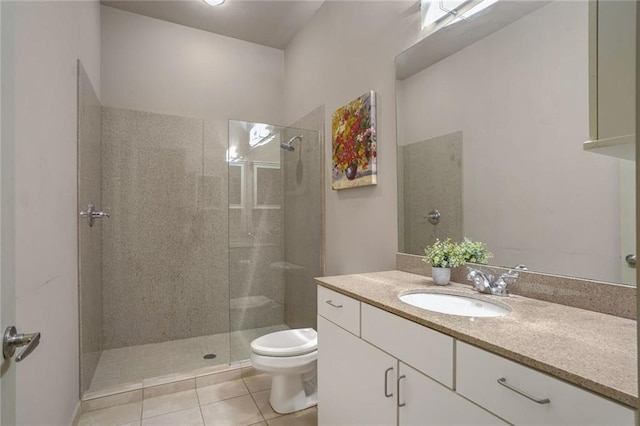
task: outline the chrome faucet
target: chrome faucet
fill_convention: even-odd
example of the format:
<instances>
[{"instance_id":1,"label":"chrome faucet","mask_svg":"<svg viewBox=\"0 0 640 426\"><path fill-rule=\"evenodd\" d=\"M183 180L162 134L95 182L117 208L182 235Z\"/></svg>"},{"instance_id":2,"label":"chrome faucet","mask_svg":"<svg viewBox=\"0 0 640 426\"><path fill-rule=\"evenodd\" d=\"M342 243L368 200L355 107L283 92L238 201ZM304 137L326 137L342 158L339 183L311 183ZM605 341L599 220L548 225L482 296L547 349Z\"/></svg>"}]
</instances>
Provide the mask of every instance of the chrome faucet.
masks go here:
<instances>
[{"instance_id":1,"label":"chrome faucet","mask_svg":"<svg viewBox=\"0 0 640 426\"><path fill-rule=\"evenodd\" d=\"M508 287L516 282L519 275L518 271L511 270L502 274L494 281L493 275L488 275L477 269L468 267L469 272L467 276L467 279L473 282L473 289L478 292L500 296L509 296Z\"/></svg>"},{"instance_id":2,"label":"chrome faucet","mask_svg":"<svg viewBox=\"0 0 640 426\"><path fill-rule=\"evenodd\" d=\"M486 276L482 271L469 267L468 266L468 271L467 280L473 281L473 289L481 293L491 294L491 282L493 278L493 275Z\"/></svg>"}]
</instances>

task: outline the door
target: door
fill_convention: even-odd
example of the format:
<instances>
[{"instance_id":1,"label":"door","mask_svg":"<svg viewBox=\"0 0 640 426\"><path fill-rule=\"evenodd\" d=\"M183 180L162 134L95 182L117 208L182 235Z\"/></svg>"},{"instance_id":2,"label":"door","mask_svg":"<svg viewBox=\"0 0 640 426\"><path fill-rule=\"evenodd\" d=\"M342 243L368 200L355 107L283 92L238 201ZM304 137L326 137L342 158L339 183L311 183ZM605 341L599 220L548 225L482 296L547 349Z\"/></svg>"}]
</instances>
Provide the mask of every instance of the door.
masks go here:
<instances>
[{"instance_id":1,"label":"door","mask_svg":"<svg viewBox=\"0 0 640 426\"><path fill-rule=\"evenodd\" d=\"M396 407L395 388L397 369L397 360L322 317L318 315L318 408L318 425L396 425Z\"/></svg>"},{"instance_id":2,"label":"door","mask_svg":"<svg viewBox=\"0 0 640 426\"><path fill-rule=\"evenodd\" d=\"M620 258L621 268L621 283L629 285L636 285L636 265L637 261L636 244L636 213L635 192L636 188L635 181L635 168L636 164L634 161L620 160L620 207L621 213L620 234L621 254Z\"/></svg>"},{"instance_id":3,"label":"door","mask_svg":"<svg viewBox=\"0 0 640 426\"><path fill-rule=\"evenodd\" d=\"M4 330L6 326L15 325L15 299L13 253L13 239L14 229L12 217L13 207L13 191L11 186L13 171L13 147L12 128L8 125L11 121L13 109L11 104L12 98L12 93L6 93L14 87L8 83L11 73L6 71L11 61L11 50L5 47L7 26L5 22L7 16L5 12L6 2L1 2L0 7L0 81L2 81L2 91L0 98L0 243L0 330ZM1 358L2 363L0 369L0 424L16 424L15 417L15 397L16 391L15 362Z\"/></svg>"},{"instance_id":4,"label":"door","mask_svg":"<svg viewBox=\"0 0 640 426\"><path fill-rule=\"evenodd\" d=\"M414 369L400 362L399 366L398 397L398 422L399 426L419 425L423 426L468 425L479 425L504 426L508 424L487 411L470 402L451 390L433 380Z\"/></svg>"}]
</instances>

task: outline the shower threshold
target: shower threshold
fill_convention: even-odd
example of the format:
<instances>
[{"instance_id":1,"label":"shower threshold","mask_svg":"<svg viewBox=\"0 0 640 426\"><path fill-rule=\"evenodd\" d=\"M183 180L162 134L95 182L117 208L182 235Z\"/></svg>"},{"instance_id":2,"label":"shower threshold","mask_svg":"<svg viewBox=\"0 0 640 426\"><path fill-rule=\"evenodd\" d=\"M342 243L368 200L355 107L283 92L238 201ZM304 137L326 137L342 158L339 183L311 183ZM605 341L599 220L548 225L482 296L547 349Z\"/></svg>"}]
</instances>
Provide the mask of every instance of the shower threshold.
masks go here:
<instances>
[{"instance_id":1,"label":"shower threshold","mask_svg":"<svg viewBox=\"0 0 640 426\"><path fill-rule=\"evenodd\" d=\"M250 366L250 342L257 337L273 332L289 329L285 324L271 326L171 341L104 350L97 365L90 387L81 398L86 400L138 389L167 384L217 372ZM204 359L206 354L215 354L214 359Z\"/></svg>"}]
</instances>

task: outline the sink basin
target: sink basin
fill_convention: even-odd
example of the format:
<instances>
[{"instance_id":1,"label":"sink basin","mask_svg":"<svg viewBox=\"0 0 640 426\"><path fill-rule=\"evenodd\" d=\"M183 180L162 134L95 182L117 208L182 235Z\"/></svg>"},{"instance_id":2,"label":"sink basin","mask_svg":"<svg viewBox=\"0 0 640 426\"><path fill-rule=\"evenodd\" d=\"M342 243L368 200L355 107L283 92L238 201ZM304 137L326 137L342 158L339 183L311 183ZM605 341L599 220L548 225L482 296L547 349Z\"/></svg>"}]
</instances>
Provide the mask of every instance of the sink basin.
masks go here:
<instances>
[{"instance_id":1,"label":"sink basin","mask_svg":"<svg viewBox=\"0 0 640 426\"><path fill-rule=\"evenodd\" d=\"M440 313L471 317L499 317L504 316L510 312L510 309L487 301L461 295L457 295L440 293L420 292L416 293L410 293L399 296L400 300L413 306L427 310Z\"/></svg>"}]
</instances>

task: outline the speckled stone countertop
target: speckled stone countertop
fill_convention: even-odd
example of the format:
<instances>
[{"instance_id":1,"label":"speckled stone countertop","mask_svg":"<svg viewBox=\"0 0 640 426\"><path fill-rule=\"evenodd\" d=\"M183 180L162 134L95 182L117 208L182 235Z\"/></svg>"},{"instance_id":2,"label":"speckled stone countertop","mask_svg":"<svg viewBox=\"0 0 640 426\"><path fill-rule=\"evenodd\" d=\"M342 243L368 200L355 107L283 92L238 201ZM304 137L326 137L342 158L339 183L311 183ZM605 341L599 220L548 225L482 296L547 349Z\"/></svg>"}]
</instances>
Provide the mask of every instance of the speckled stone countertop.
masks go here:
<instances>
[{"instance_id":1,"label":"speckled stone countertop","mask_svg":"<svg viewBox=\"0 0 640 426\"><path fill-rule=\"evenodd\" d=\"M559 378L615 400L633 408L638 407L637 351L636 321L519 296L501 297L479 294L466 285L453 283L447 287L436 286L429 277L398 271L381 272L316 278L317 282L321 285L456 338ZM425 290L467 295L508 305L512 311L504 317L490 318L473 318L436 313L411 306L399 300L398 294L410 290Z\"/></svg>"}]
</instances>

